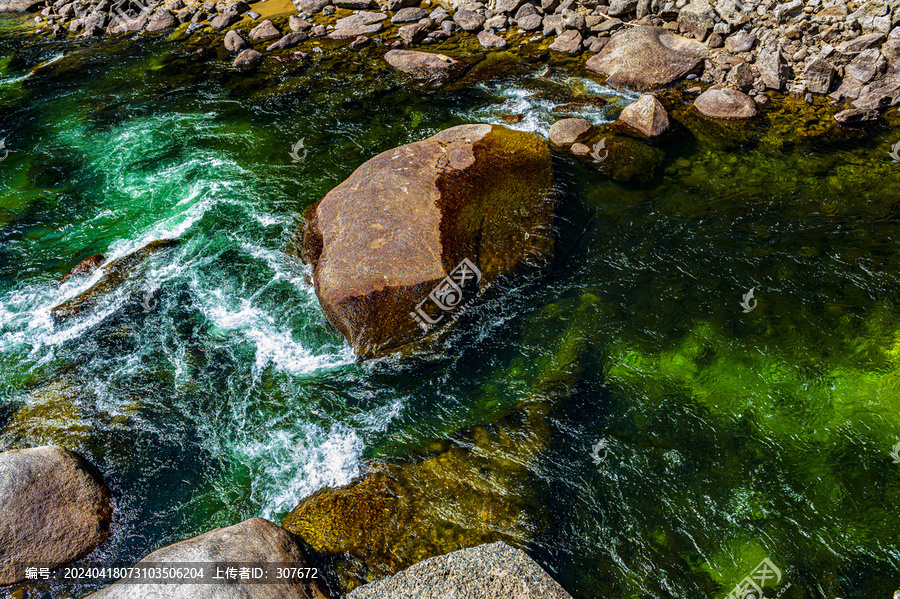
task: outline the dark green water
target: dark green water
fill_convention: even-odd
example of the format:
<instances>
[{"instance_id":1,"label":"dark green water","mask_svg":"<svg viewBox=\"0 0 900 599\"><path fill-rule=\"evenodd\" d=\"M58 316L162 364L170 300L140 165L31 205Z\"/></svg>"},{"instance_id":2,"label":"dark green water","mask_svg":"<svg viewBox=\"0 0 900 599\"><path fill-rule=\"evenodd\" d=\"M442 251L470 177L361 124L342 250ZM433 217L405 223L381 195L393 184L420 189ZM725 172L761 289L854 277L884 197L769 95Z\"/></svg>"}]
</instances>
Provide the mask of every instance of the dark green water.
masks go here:
<instances>
[{"instance_id":1,"label":"dark green water","mask_svg":"<svg viewBox=\"0 0 900 599\"><path fill-rule=\"evenodd\" d=\"M531 553L577 598L723 598L766 557L783 572L783 581L766 589L788 598L889 598L900 585L900 469L889 453L900 440L900 259L898 216L900 168L887 153L900 134L877 126L861 135L828 137L805 143L769 129L726 143L682 130L667 146L658 175L643 185L622 186L561 156L554 159L561 201L556 257L542 272L492 293L452 331L429 360L356 364L344 341L328 328L309 285L284 255L304 210L374 154L456 124L524 113L518 127L546 132L554 105L577 92L602 93L614 103L584 114L599 124L629 100L564 69L542 80L543 65L452 93L424 93L353 55L313 56L312 67L273 67L270 75L232 75L216 57L205 61L156 41L78 46L20 41L12 21L0 21L0 134L10 151L0 168L0 450L53 443L79 450L100 468L117 497L113 537L91 559L129 563L164 544L257 515L276 520L321 486L349 483L368 458L403 457L420 447L505 415L521 400L549 403L547 451L527 463L551 523L528 540ZM172 253L153 259L145 275L103 301L85 320L53 325L49 309L89 287L95 279L56 284L53 280L90 253L119 257L164 236L183 240ZM751 287L760 303L746 314L738 303ZM595 465L590 448L605 438L608 457ZM307 159L292 163L289 148L303 138ZM25 79L29 69L66 53L39 76ZM49 588L52 599L70 596L71 589ZM140 306L152 291L153 310Z\"/></svg>"}]
</instances>

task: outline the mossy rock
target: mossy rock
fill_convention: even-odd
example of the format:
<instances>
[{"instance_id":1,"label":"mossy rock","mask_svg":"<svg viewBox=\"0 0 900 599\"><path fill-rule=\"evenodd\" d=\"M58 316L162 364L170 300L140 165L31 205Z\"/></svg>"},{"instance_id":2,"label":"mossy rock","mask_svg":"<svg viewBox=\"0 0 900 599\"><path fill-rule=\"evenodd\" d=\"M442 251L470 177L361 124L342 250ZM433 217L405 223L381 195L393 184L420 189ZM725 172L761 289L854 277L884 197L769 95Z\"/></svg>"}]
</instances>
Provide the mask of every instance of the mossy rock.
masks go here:
<instances>
[{"instance_id":1,"label":"mossy rock","mask_svg":"<svg viewBox=\"0 0 900 599\"><path fill-rule=\"evenodd\" d=\"M589 155L582 158L585 162L615 182L644 184L652 180L656 175L656 171L665 159L665 151L644 142L613 132L609 125L598 130L586 145L594 149L596 156L602 159Z\"/></svg>"},{"instance_id":2,"label":"mossy rock","mask_svg":"<svg viewBox=\"0 0 900 599\"><path fill-rule=\"evenodd\" d=\"M430 449L440 449L416 462L373 464L368 473L345 487L324 489L305 500L284 518L281 526L298 535L320 555L335 561L341 584L347 591L362 583L393 574L427 558L498 540L521 546L548 525L548 517L533 491L536 482L525 464L544 450L544 438L530 427L534 418L543 419L546 410L524 411L525 420L512 427L506 421L490 427L473 429L468 436L471 444L438 442Z\"/></svg>"}]
</instances>

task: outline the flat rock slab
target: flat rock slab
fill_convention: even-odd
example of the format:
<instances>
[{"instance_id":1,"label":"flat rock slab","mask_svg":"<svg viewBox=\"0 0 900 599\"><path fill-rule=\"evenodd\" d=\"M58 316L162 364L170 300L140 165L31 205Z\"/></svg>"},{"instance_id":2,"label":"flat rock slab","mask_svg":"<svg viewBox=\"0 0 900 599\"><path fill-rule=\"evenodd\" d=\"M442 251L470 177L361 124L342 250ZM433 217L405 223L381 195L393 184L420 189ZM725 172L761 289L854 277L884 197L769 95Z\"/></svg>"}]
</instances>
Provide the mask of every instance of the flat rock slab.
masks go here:
<instances>
[{"instance_id":1,"label":"flat rock slab","mask_svg":"<svg viewBox=\"0 0 900 599\"><path fill-rule=\"evenodd\" d=\"M254 518L230 527L216 529L193 538L169 545L151 553L136 565L178 564L181 568L192 563L214 570L219 563L222 570L237 563L248 566L277 563L284 567L309 568L306 558L290 534L279 526L261 518ZM210 581L199 584L195 581L180 583L172 581L168 584L139 584L133 580L126 582L120 581L87 597L97 599L328 599L320 583L321 571L318 579L290 579L280 583L268 582L264 584L234 580Z\"/></svg>"},{"instance_id":2,"label":"flat rock slab","mask_svg":"<svg viewBox=\"0 0 900 599\"><path fill-rule=\"evenodd\" d=\"M467 67L466 63L445 55L427 52L403 50L391 50L385 54L385 59L395 70L408 75L417 80L445 84L457 78L463 74Z\"/></svg>"},{"instance_id":3,"label":"flat rock slab","mask_svg":"<svg viewBox=\"0 0 900 599\"><path fill-rule=\"evenodd\" d=\"M708 56L708 50L704 44L656 27L635 27L621 30L614 35L600 53L590 58L585 65L588 70L608 76L607 84L614 87L649 91L661 88L683 77L698 68Z\"/></svg>"},{"instance_id":4,"label":"flat rock slab","mask_svg":"<svg viewBox=\"0 0 900 599\"><path fill-rule=\"evenodd\" d=\"M497 542L455 552L423 561L391 577L359 587L350 593L347 599L432 599L436 597L467 599L571 599L570 595L533 560L528 555L501 542Z\"/></svg>"},{"instance_id":5,"label":"flat rock slab","mask_svg":"<svg viewBox=\"0 0 900 599\"><path fill-rule=\"evenodd\" d=\"M749 119L757 115L756 105L752 98L737 90L713 86L695 99L693 106L702 114L708 117L726 119Z\"/></svg>"},{"instance_id":6,"label":"flat rock slab","mask_svg":"<svg viewBox=\"0 0 900 599\"><path fill-rule=\"evenodd\" d=\"M360 36L369 36L377 34L384 30L384 26L381 22L368 25L349 26L338 28L330 32L327 37L330 39L339 39L356 38Z\"/></svg>"},{"instance_id":7,"label":"flat rock slab","mask_svg":"<svg viewBox=\"0 0 900 599\"><path fill-rule=\"evenodd\" d=\"M109 494L98 474L82 457L61 447L49 446L0 453L0 587L26 580L23 564L29 563L54 568L76 560L87 554L106 539L111 515Z\"/></svg>"},{"instance_id":8,"label":"flat rock slab","mask_svg":"<svg viewBox=\"0 0 900 599\"><path fill-rule=\"evenodd\" d=\"M435 326L451 322L453 310L489 282L551 252L552 248L551 224L555 205L549 147L539 135L514 131L498 125L473 124L451 127L427 139L388 150L372 158L307 211L301 253L304 261L312 265L316 294L329 321L344 335L360 359L381 356L423 337L427 322Z\"/></svg>"},{"instance_id":9,"label":"flat rock slab","mask_svg":"<svg viewBox=\"0 0 900 599\"><path fill-rule=\"evenodd\" d=\"M341 28L365 26L380 22L386 19L388 15L378 12L362 11L350 16L338 19L335 24L335 28L339 29Z\"/></svg>"}]
</instances>

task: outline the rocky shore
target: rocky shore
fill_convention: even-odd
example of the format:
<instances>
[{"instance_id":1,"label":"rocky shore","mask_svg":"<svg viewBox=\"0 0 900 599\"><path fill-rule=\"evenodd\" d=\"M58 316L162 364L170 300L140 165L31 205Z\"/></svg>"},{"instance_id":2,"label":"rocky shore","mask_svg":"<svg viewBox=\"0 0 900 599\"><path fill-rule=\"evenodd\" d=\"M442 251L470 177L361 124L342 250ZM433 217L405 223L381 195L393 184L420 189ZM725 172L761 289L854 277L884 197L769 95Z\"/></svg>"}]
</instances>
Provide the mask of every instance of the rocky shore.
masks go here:
<instances>
[{"instance_id":1,"label":"rocky shore","mask_svg":"<svg viewBox=\"0 0 900 599\"><path fill-rule=\"evenodd\" d=\"M568 55L595 55L586 62L588 71L607 77L612 86L652 91L681 78L723 85L764 102L766 91L781 91L810 101L818 93L849 109L838 118L847 123L876 118L879 111L900 104L900 6L896 1L792 0L748 0L742 4L734 0L494 0L295 0L295 4L273 0L250 4L240 0L231 3L193 0L94 0L0 0L0 9L33 12L38 34L59 37L90 38L176 29L210 35L234 54L233 66L255 65L273 54L298 59L312 43L331 41L358 48L376 43L391 51L385 58L398 70L438 72L447 81L464 70L452 57L427 58L404 56L399 50L437 45L452 38L469 41L473 50L498 51L524 43L541 43L552 52ZM629 73L649 71L639 80L629 79Z\"/></svg>"}]
</instances>

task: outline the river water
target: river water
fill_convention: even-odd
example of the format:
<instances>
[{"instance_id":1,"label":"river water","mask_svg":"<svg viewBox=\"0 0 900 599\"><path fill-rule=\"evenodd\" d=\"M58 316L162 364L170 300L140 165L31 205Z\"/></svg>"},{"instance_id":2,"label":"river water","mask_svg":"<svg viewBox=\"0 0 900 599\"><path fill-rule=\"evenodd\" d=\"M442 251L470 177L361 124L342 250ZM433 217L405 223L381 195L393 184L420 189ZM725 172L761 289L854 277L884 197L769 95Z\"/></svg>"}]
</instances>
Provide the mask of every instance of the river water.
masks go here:
<instances>
[{"instance_id":1,"label":"river water","mask_svg":"<svg viewBox=\"0 0 900 599\"><path fill-rule=\"evenodd\" d=\"M663 147L666 157L653 178L621 185L561 155L554 160L560 202L556 255L542 270L486 296L426 360L357 363L343 339L328 327L306 275L286 252L306 209L374 154L464 122L491 122L544 133L560 114L553 109L572 96L602 96L608 103L571 109L600 125L637 96L612 92L575 69L518 63L505 74L447 92L424 92L350 54L313 53L311 67L279 67L259 75L234 75L219 58L203 59L157 40L76 45L22 41L16 19L0 20L0 133L10 154L0 163L0 450L58 443L81 452L102 471L116 497L114 534L90 559L126 564L167 543L259 515L276 521L318 488L349 483L371 458L403 458L425 445L505 416L525 399L547 407L545 450L527 464L551 521L527 540L528 549L577 598L722 598L766 558L782 572L768 587L790 598L889 598L900 584L900 466L890 454L900 440L900 264L898 214L900 167L888 154L900 131L876 125L865 134L801 140L795 131L764 130L728 144L683 130ZM145 273L104 299L86 317L55 324L49 309L89 288L99 276L54 282L80 259L98 252L113 260L163 237L182 240L178 248L150 259ZM739 302L752 287L757 305L747 313ZM53 599L72 591L49 587Z\"/></svg>"}]
</instances>

